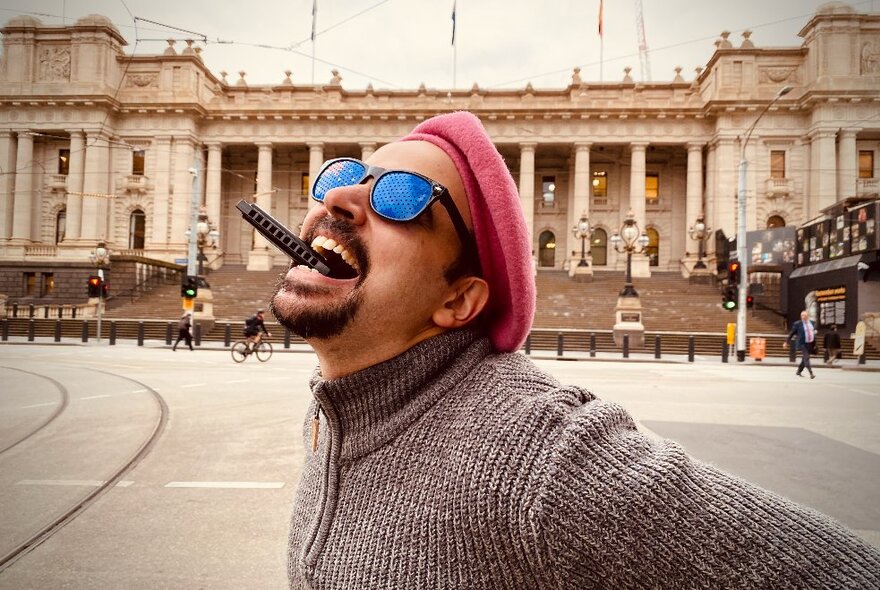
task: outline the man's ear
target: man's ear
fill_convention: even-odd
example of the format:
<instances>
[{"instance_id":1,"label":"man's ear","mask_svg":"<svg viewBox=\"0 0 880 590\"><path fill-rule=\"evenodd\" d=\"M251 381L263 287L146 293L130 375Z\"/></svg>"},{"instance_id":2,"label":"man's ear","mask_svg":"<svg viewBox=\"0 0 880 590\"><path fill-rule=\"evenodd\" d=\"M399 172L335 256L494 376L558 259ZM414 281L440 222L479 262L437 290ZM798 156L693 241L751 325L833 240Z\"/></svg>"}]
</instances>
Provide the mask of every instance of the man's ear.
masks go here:
<instances>
[{"instance_id":1,"label":"man's ear","mask_svg":"<svg viewBox=\"0 0 880 590\"><path fill-rule=\"evenodd\" d=\"M450 329L462 327L472 322L487 305L489 294L489 287L485 280L474 276L465 276L458 279L452 284L447 292L447 296L442 305L433 313L432 318L435 324L440 327Z\"/></svg>"}]
</instances>

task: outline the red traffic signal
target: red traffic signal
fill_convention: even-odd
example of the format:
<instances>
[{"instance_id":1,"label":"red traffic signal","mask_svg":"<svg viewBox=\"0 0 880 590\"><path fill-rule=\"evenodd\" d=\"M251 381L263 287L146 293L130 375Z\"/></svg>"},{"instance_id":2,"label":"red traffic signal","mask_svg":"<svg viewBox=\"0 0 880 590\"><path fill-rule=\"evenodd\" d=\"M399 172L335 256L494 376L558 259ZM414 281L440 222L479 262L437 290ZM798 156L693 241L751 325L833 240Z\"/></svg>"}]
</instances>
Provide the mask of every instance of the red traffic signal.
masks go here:
<instances>
[{"instance_id":1,"label":"red traffic signal","mask_svg":"<svg viewBox=\"0 0 880 590\"><path fill-rule=\"evenodd\" d=\"M739 283L740 279L741 264L737 261L729 261L728 264L728 285L735 285Z\"/></svg>"},{"instance_id":2,"label":"red traffic signal","mask_svg":"<svg viewBox=\"0 0 880 590\"><path fill-rule=\"evenodd\" d=\"M102 289L103 281L101 277L97 275L91 275L88 279L87 287L88 291L88 297L102 297Z\"/></svg>"}]
</instances>

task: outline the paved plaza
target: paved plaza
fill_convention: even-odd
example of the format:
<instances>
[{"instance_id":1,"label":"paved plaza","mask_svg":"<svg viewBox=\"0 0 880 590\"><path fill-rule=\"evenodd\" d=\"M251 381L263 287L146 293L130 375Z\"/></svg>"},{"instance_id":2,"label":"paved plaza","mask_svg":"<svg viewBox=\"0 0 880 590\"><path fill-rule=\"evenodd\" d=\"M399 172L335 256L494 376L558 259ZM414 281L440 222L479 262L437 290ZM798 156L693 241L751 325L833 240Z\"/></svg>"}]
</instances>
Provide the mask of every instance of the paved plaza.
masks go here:
<instances>
[{"instance_id":1,"label":"paved plaza","mask_svg":"<svg viewBox=\"0 0 880 590\"><path fill-rule=\"evenodd\" d=\"M277 352L266 364L251 358L234 365L227 349L172 350L160 342L149 342L142 348L129 341L113 346L90 344L47 345L18 343L1 345L0 449L26 437L0 454L0 512L8 516L0 526L3 554L19 539L96 486L136 451L158 423L158 436L139 461L112 487L55 534L0 573L0 588L286 587L286 536L288 515L303 456L302 427L310 397L307 383L317 358L304 348ZM880 372L858 370L853 360L843 369L817 368L815 381L794 377L794 365L721 364L717 357L691 363L605 360L534 361L564 382L586 386L600 397L623 404L650 434L677 440L696 456L836 518L874 544L880 547L880 503L876 502L880 475ZM62 389L68 400L55 419L36 434L26 438L28 428L58 410Z\"/></svg>"}]
</instances>

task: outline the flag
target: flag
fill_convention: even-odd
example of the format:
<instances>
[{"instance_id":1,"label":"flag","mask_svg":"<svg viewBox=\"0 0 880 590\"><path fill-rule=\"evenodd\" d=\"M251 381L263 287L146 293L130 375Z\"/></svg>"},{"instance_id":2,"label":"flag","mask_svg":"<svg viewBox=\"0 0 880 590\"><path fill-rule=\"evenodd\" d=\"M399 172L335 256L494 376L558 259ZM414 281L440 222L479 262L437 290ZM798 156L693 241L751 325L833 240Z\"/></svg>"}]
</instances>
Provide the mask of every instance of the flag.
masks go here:
<instances>
[{"instance_id":1,"label":"flag","mask_svg":"<svg viewBox=\"0 0 880 590\"><path fill-rule=\"evenodd\" d=\"M451 18L452 22L452 38L451 43L454 47L455 43L455 39L456 17L456 0L454 0Z\"/></svg>"},{"instance_id":2,"label":"flag","mask_svg":"<svg viewBox=\"0 0 880 590\"><path fill-rule=\"evenodd\" d=\"M316 26L317 4L317 0L313 0L312 17L311 37L311 41L314 42L316 35Z\"/></svg>"},{"instance_id":3,"label":"flag","mask_svg":"<svg viewBox=\"0 0 880 590\"><path fill-rule=\"evenodd\" d=\"M598 33L601 38L603 35L603 0L600 0L599 8L598 21Z\"/></svg>"}]
</instances>

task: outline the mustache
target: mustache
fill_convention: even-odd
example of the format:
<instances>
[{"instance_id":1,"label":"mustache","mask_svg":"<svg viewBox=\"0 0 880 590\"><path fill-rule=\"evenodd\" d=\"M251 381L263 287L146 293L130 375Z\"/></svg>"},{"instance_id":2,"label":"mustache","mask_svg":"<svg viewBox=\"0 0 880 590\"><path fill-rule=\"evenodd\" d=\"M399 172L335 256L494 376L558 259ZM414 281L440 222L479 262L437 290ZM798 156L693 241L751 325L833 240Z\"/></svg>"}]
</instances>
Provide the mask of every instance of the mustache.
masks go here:
<instances>
[{"instance_id":1,"label":"mustache","mask_svg":"<svg viewBox=\"0 0 880 590\"><path fill-rule=\"evenodd\" d=\"M327 215L313 224L304 240L310 244L318 234L329 233L334 235L343 243L350 254L355 257L360 271L361 280L365 277L369 269L369 257L366 247L352 224L345 220Z\"/></svg>"}]
</instances>

